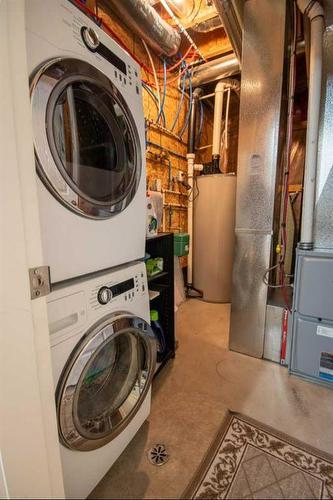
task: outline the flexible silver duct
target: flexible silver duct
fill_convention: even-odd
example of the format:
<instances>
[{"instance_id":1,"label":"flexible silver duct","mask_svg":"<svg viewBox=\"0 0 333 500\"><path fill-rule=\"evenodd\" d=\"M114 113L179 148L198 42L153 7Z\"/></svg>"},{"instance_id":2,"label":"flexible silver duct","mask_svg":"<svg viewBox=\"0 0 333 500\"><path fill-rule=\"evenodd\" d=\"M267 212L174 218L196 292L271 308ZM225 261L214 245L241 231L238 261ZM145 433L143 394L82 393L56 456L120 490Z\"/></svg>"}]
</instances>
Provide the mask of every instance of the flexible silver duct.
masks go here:
<instances>
[{"instance_id":1,"label":"flexible silver duct","mask_svg":"<svg viewBox=\"0 0 333 500\"><path fill-rule=\"evenodd\" d=\"M106 11L111 9L124 23L146 41L146 42L154 51L158 55L162 55L173 56L178 52L181 40L180 34L165 21L161 18L154 8L145 0L102 0L103 7Z\"/></svg>"},{"instance_id":2,"label":"flexible silver duct","mask_svg":"<svg viewBox=\"0 0 333 500\"><path fill-rule=\"evenodd\" d=\"M234 51L240 65L241 64L242 50L242 34L243 24L242 20L243 10L243 3L239 0L213 0L214 4L224 26L226 32L229 38Z\"/></svg>"},{"instance_id":3,"label":"flexible silver duct","mask_svg":"<svg viewBox=\"0 0 333 500\"><path fill-rule=\"evenodd\" d=\"M240 67L237 58L233 54L230 54L201 65L193 69L192 78L192 86L195 87L211 82L220 80L220 79L232 76L240 72Z\"/></svg>"}]
</instances>

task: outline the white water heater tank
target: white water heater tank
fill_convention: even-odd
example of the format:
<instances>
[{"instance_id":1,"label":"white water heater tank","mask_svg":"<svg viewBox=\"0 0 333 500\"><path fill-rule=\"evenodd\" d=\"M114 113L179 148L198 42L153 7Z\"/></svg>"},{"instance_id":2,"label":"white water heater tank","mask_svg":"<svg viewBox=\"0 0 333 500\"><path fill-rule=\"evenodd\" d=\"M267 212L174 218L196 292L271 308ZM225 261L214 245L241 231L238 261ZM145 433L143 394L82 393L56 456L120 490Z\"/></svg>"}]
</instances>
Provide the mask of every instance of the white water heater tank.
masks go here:
<instances>
[{"instance_id":1,"label":"white water heater tank","mask_svg":"<svg viewBox=\"0 0 333 500\"><path fill-rule=\"evenodd\" d=\"M231 298L232 271L234 247L234 242L236 187L236 176L232 174L215 174L197 176L197 190L195 189L193 237L193 284L195 288L203 292L203 299L210 302L230 302Z\"/></svg>"}]
</instances>

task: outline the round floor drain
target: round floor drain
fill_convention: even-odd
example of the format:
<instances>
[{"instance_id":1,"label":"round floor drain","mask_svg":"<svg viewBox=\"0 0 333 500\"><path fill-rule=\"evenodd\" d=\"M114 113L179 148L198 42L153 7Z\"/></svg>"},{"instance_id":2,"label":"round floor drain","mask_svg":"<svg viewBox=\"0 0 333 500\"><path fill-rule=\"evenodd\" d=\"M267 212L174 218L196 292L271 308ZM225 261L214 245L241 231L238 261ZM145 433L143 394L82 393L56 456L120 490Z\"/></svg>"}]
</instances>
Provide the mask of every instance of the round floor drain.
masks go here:
<instances>
[{"instance_id":1,"label":"round floor drain","mask_svg":"<svg viewBox=\"0 0 333 500\"><path fill-rule=\"evenodd\" d=\"M161 444L156 444L149 450L148 454L148 458L150 462L154 465L161 466L165 464L168 460L169 457L167 452L166 449L165 445Z\"/></svg>"}]
</instances>

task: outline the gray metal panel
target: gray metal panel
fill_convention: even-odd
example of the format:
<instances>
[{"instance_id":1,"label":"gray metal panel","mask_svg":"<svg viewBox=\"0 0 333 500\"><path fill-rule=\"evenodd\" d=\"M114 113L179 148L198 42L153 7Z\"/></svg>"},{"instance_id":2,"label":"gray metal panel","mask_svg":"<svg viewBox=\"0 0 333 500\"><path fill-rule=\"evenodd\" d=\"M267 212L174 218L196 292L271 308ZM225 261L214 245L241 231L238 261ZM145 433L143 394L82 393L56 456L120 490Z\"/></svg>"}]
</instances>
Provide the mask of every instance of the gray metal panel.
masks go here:
<instances>
[{"instance_id":1,"label":"gray metal panel","mask_svg":"<svg viewBox=\"0 0 333 500\"><path fill-rule=\"evenodd\" d=\"M314 229L314 233L315 247L322 248L329 248L333 249L333 219L332 215L333 211L333 141L332 137L333 123L333 33L332 29L333 17L333 11L332 2L326 2L328 9L326 12L326 23L331 23L331 26L327 28L324 34L323 67L323 75L322 96L320 117L320 129L318 159L318 168L316 192L316 207Z\"/></svg>"},{"instance_id":2,"label":"gray metal panel","mask_svg":"<svg viewBox=\"0 0 333 500\"><path fill-rule=\"evenodd\" d=\"M333 338L321 335L318 335L318 326L326 328L333 331L333 324L321 322L321 323L313 319L305 318L295 313L294 322L294 328L292 348L291 366L290 367L291 371L311 377L319 378L320 362L321 353L326 352L333 353Z\"/></svg>"},{"instance_id":3,"label":"gray metal panel","mask_svg":"<svg viewBox=\"0 0 333 500\"><path fill-rule=\"evenodd\" d=\"M298 260L296 286L295 308L298 313L303 315L316 317L333 321L333 254L326 257L318 255L314 252L310 252L310 255L299 255Z\"/></svg>"},{"instance_id":4,"label":"gray metal panel","mask_svg":"<svg viewBox=\"0 0 333 500\"><path fill-rule=\"evenodd\" d=\"M248 0L244 7L244 27L242 73L240 113L237 196L236 228L255 229L268 232L272 230L278 151L280 114L284 58L284 39L286 8L286 0Z\"/></svg>"},{"instance_id":5,"label":"gray metal panel","mask_svg":"<svg viewBox=\"0 0 333 500\"><path fill-rule=\"evenodd\" d=\"M233 283L231 317L230 332L230 349L260 358L263 356L265 321L267 297L267 288L262 279L265 269L269 266L271 242L271 236L263 234L239 232L236 232L236 247L233 274Z\"/></svg>"}]
</instances>

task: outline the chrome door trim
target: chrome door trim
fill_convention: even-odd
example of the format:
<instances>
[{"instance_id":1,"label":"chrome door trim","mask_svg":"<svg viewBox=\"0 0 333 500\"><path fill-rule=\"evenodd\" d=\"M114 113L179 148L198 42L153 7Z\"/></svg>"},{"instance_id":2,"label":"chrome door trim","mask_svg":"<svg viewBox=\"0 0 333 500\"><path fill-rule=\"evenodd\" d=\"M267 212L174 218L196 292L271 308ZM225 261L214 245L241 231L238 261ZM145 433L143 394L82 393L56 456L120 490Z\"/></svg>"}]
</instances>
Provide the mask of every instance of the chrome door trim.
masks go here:
<instances>
[{"instance_id":1,"label":"chrome door trim","mask_svg":"<svg viewBox=\"0 0 333 500\"><path fill-rule=\"evenodd\" d=\"M156 360L156 338L149 324L143 319L125 312L119 312L110 315L97 322L81 339L71 354L61 374L56 391L56 403L59 435L61 443L68 448L81 451L88 451L100 448L108 443L123 431L139 410L149 390L155 370ZM131 333L143 342L145 350L147 366L146 378L142 379L142 372L138 373L138 377L127 398L118 409L121 419L113 428L111 432L98 438L86 437L79 427L75 412L77 407L77 390L80 386L87 365L109 341L125 333Z\"/></svg>"},{"instance_id":2,"label":"chrome door trim","mask_svg":"<svg viewBox=\"0 0 333 500\"><path fill-rule=\"evenodd\" d=\"M142 153L140 140L136 125L130 109L122 95L108 77L91 64L75 58L59 57L44 63L30 79L30 93L32 109L32 120L34 136L34 144L37 172L44 185L55 198L70 210L86 218L103 220L109 218L125 209L133 199L137 191L141 176L142 166ZM134 148L134 174L127 190L123 197L115 203L107 203L95 200L82 193L67 173L56 150L51 132L52 125L49 115L54 113L49 108L56 100L54 96L54 91L57 98L66 86L75 81L92 83L103 89L122 109Z\"/></svg>"}]
</instances>

